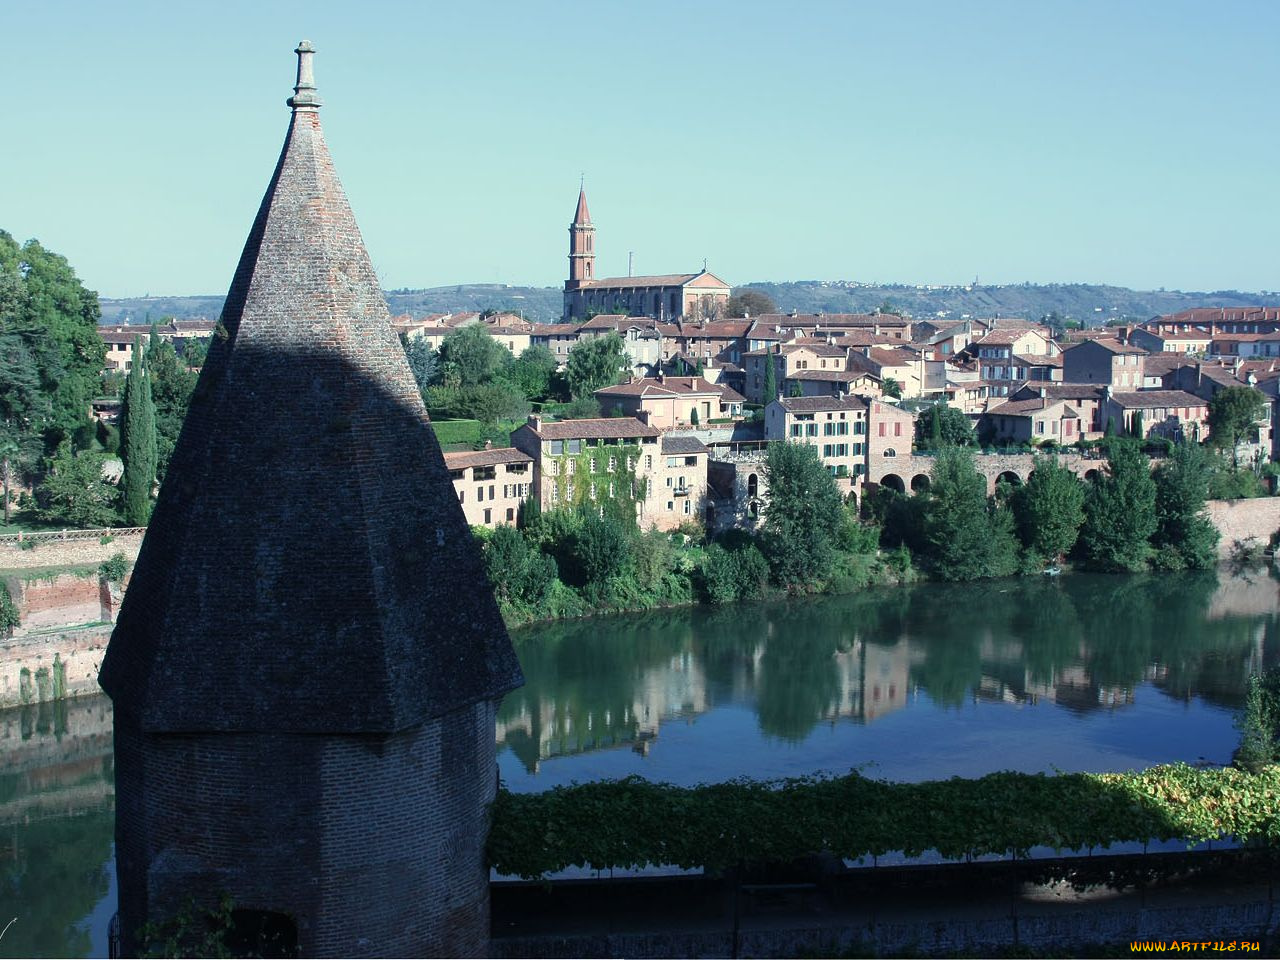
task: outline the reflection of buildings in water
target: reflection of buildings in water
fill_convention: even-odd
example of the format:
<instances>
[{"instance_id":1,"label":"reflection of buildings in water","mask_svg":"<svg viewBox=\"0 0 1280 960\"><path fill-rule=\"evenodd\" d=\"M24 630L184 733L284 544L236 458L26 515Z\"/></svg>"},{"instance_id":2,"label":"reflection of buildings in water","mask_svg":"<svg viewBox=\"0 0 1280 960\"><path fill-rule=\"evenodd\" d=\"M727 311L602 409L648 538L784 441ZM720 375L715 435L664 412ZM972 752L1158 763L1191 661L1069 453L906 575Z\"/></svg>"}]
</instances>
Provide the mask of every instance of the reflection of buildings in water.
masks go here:
<instances>
[{"instance_id":1,"label":"reflection of buildings in water","mask_svg":"<svg viewBox=\"0 0 1280 960\"><path fill-rule=\"evenodd\" d=\"M836 653L834 657L839 675L840 699L824 718L830 721L843 717L862 722L870 722L907 705L907 697L915 691L910 680L911 651L909 642L901 639L892 646L884 646L857 640L849 651Z\"/></svg>"},{"instance_id":2,"label":"reflection of buildings in water","mask_svg":"<svg viewBox=\"0 0 1280 960\"><path fill-rule=\"evenodd\" d=\"M114 798L112 713L111 702L103 695L46 702L0 711L0 753L4 758L1 781L0 824L6 825L100 808Z\"/></svg>"},{"instance_id":3,"label":"reflection of buildings in water","mask_svg":"<svg viewBox=\"0 0 1280 960\"><path fill-rule=\"evenodd\" d=\"M1075 663L1056 669L1050 682L1035 681L1025 668L1020 682L984 673L973 692L973 702L996 702L1014 705L1036 705L1042 701L1050 702L1077 713L1114 709L1134 704L1134 688L1122 685L1100 685L1095 682L1083 663ZM1150 664L1144 672L1143 681L1152 680L1165 668Z\"/></svg>"},{"instance_id":4,"label":"reflection of buildings in water","mask_svg":"<svg viewBox=\"0 0 1280 960\"><path fill-rule=\"evenodd\" d=\"M1264 568L1256 571L1246 571L1234 576L1220 576L1218 584L1210 600L1206 616L1207 620L1218 620L1227 618L1264 617L1275 618L1280 615L1280 582L1273 577L1268 569Z\"/></svg>"},{"instance_id":5,"label":"reflection of buildings in water","mask_svg":"<svg viewBox=\"0 0 1280 960\"><path fill-rule=\"evenodd\" d=\"M645 669L637 680L631 700L617 707L583 709L578 705L547 698L537 702L536 711L530 711L526 701L516 715L497 721L496 740L498 746L508 745L529 772L537 774L541 761L552 758L628 746L642 756L648 757L652 741L657 739L661 723L679 718L691 719L709 710L706 675L700 665L688 651L672 657L666 665Z\"/></svg>"}]
</instances>

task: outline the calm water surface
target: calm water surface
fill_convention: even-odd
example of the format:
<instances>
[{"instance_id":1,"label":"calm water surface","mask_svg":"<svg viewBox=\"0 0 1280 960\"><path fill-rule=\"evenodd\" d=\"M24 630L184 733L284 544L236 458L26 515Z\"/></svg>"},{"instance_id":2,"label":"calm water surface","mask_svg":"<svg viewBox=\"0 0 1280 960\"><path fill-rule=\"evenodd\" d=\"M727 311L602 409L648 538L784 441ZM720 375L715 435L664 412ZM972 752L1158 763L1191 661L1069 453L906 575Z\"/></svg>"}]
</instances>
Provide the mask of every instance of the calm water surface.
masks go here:
<instances>
[{"instance_id":1,"label":"calm water surface","mask_svg":"<svg viewBox=\"0 0 1280 960\"><path fill-rule=\"evenodd\" d=\"M920 780L1001 770L1120 770L1174 760L1228 762L1238 736L1232 725L1249 674L1279 661L1280 585L1266 572L1247 576L1065 577L964 587L930 584L801 602L674 611L534 627L514 635L528 684L505 699L498 714L499 767L505 784L516 791L534 791L565 783L634 774L685 785L744 775L770 778L857 768L887 779ZM114 909L111 717L109 701L99 697L0 713L0 926L18 917L0 940L0 956L105 956L105 926Z\"/></svg>"}]
</instances>

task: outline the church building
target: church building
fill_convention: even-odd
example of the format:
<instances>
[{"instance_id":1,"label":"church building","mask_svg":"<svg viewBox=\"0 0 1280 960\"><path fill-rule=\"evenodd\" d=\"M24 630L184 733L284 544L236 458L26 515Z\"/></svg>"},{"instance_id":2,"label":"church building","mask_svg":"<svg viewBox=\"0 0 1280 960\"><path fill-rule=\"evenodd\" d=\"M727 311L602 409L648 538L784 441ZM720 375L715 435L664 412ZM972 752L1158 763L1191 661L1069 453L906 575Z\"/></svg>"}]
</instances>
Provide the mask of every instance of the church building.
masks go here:
<instances>
[{"instance_id":1,"label":"church building","mask_svg":"<svg viewBox=\"0 0 1280 960\"><path fill-rule=\"evenodd\" d=\"M566 282L564 296L564 318L566 322L581 322L601 313L651 317L661 321L720 319L724 317L730 294L730 286L705 268L700 273L688 274L602 278L595 277L594 227L591 222L583 187L580 192L573 222L570 226L569 278Z\"/></svg>"}]
</instances>

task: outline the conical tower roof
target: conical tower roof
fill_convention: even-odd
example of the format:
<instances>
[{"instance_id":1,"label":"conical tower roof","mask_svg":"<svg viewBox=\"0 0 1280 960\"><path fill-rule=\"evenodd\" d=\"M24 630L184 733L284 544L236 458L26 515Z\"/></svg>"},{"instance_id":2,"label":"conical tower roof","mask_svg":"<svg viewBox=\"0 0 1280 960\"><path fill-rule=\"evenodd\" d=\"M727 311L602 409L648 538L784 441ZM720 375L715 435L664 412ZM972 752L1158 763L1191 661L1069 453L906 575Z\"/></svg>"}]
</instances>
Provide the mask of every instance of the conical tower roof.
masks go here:
<instances>
[{"instance_id":1,"label":"conical tower roof","mask_svg":"<svg viewBox=\"0 0 1280 960\"><path fill-rule=\"evenodd\" d=\"M591 223L585 195L585 187L580 185L580 192L575 213L574 225L586 225Z\"/></svg>"},{"instance_id":2,"label":"conical tower roof","mask_svg":"<svg viewBox=\"0 0 1280 960\"><path fill-rule=\"evenodd\" d=\"M120 713L134 716L145 730L381 733L401 731L476 701L497 698L522 683L520 670L372 267L322 135L311 65L313 48L305 41L298 48L298 79L286 142L241 257L102 667L100 681Z\"/></svg>"}]
</instances>

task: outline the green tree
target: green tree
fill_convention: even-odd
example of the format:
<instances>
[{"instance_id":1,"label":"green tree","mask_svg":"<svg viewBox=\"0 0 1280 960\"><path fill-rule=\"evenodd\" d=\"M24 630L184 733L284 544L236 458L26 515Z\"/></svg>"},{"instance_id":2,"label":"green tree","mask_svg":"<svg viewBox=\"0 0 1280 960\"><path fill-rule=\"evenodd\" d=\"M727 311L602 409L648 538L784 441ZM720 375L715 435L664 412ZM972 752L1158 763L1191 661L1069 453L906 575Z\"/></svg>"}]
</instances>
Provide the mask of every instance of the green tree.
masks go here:
<instances>
[{"instance_id":1,"label":"green tree","mask_svg":"<svg viewBox=\"0 0 1280 960\"><path fill-rule=\"evenodd\" d=\"M580 339L569 351L566 364L566 375L571 395L575 399L591 396L595 390L618 383L630 367L630 360L625 351L625 346L620 336L614 330L604 335Z\"/></svg>"},{"instance_id":2,"label":"green tree","mask_svg":"<svg viewBox=\"0 0 1280 960\"><path fill-rule=\"evenodd\" d=\"M207 357L210 343L209 339L192 337L184 339L181 343L182 347L182 358L185 365L188 369L197 370L202 368Z\"/></svg>"},{"instance_id":3,"label":"green tree","mask_svg":"<svg viewBox=\"0 0 1280 960\"><path fill-rule=\"evenodd\" d=\"M775 354L766 351L764 358L764 370L762 392L762 404L766 407L771 403L778 399L778 393L775 360Z\"/></svg>"},{"instance_id":4,"label":"green tree","mask_svg":"<svg viewBox=\"0 0 1280 960\"><path fill-rule=\"evenodd\" d=\"M32 350L43 390L50 402L43 449L49 451L89 419L89 402L96 393L105 359L105 346L96 328L100 313L97 294L84 288L66 259L31 240L19 247L10 234L0 230L0 334L14 334L24 339Z\"/></svg>"},{"instance_id":5,"label":"green tree","mask_svg":"<svg viewBox=\"0 0 1280 960\"><path fill-rule=\"evenodd\" d=\"M920 412L916 421L917 436L920 443L932 450L937 450L944 444L968 446L976 445L976 435L972 424L968 417L957 408L948 406L945 401L934 404Z\"/></svg>"},{"instance_id":6,"label":"green tree","mask_svg":"<svg viewBox=\"0 0 1280 960\"><path fill-rule=\"evenodd\" d=\"M569 569L565 570L567 580L574 585L602 587L609 578L621 574L629 563L631 551L631 539L626 525L622 519L610 513L602 515L585 505L580 512L578 522L568 541Z\"/></svg>"},{"instance_id":7,"label":"green tree","mask_svg":"<svg viewBox=\"0 0 1280 960\"><path fill-rule=\"evenodd\" d=\"M884 396L896 399L901 399L902 393L902 388L900 383L895 378L889 377L884 379L882 386L882 392Z\"/></svg>"},{"instance_id":8,"label":"green tree","mask_svg":"<svg viewBox=\"0 0 1280 960\"><path fill-rule=\"evenodd\" d=\"M1210 569L1216 564L1219 532L1204 512L1212 470L1209 454L1198 444L1183 443L1176 446L1170 456L1158 465L1154 474L1156 490L1155 504L1157 525L1151 543L1157 549L1156 562L1162 569Z\"/></svg>"},{"instance_id":9,"label":"green tree","mask_svg":"<svg viewBox=\"0 0 1280 960\"><path fill-rule=\"evenodd\" d=\"M104 454L91 451L74 453L69 440L64 440L53 457L46 461L44 478L34 491L40 518L48 522L61 523L80 528L93 528L111 525L118 520L113 504L116 497L116 489L103 478Z\"/></svg>"},{"instance_id":10,"label":"green tree","mask_svg":"<svg viewBox=\"0 0 1280 960\"><path fill-rule=\"evenodd\" d=\"M798 380L792 380L789 385L788 390L788 396L792 398L798 398L803 396L803 388L801 384Z\"/></svg>"},{"instance_id":11,"label":"green tree","mask_svg":"<svg viewBox=\"0 0 1280 960\"><path fill-rule=\"evenodd\" d=\"M1209 402L1208 410L1209 440L1217 448L1232 451L1232 465L1238 467L1237 448L1239 444L1256 436L1256 423L1263 416L1265 408L1265 398L1260 392L1250 386L1231 386L1218 391Z\"/></svg>"},{"instance_id":12,"label":"green tree","mask_svg":"<svg viewBox=\"0 0 1280 960\"><path fill-rule=\"evenodd\" d=\"M806 588L830 572L835 553L835 538L840 530L843 517L843 503L835 482L819 457L816 448L810 445L775 442L768 445L764 472L769 492L760 544L776 583L789 589Z\"/></svg>"},{"instance_id":13,"label":"green tree","mask_svg":"<svg viewBox=\"0 0 1280 960\"><path fill-rule=\"evenodd\" d=\"M1072 471L1059 463L1056 458L1039 459L1026 484L1016 489L1011 500L1020 538L1025 547L1039 558L1057 561L1074 547L1084 520L1085 486Z\"/></svg>"},{"instance_id":14,"label":"green tree","mask_svg":"<svg viewBox=\"0 0 1280 960\"><path fill-rule=\"evenodd\" d=\"M155 411L142 341L140 336L135 342L132 366L126 383L125 396L121 414L121 456L123 461L122 490L124 520L130 526L144 526L150 517L151 493L156 479L157 449L155 422Z\"/></svg>"},{"instance_id":15,"label":"green tree","mask_svg":"<svg viewBox=\"0 0 1280 960\"><path fill-rule=\"evenodd\" d=\"M770 314L778 312L777 306L769 296L761 291L749 289L739 289L729 299L726 312L728 317L734 318L751 317L757 317L764 314Z\"/></svg>"},{"instance_id":16,"label":"green tree","mask_svg":"<svg viewBox=\"0 0 1280 960\"><path fill-rule=\"evenodd\" d=\"M972 453L964 447L943 447L935 461L923 518L926 558L936 575L945 580L965 580L1008 575L1014 572L1014 543L1011 517L1006 510L996 508L988 502L985 479L974 464Z\"/></svg>"},{"instance_id":17,"label":"green tree","mask_svg":"<svg viewBox=\"0 0 1280 960\"><path fill-rule=\"evenodd\" d=\"M437 353L424 336L410 337L405 334L400 334L400 341L403 348L411 371L420 392L425 390L436 377L438 365Z\"/></svg>"},{"instance_id":18,"label":"green tree","mask_svg":"<svg viewBox=\"0 0 1280 960\"><path fill-rule=\"evenodd\" d=\"M1132 418L1131 423L1132 436L1137 439L1141 440L1145 439L1145 425L1143 412L1140 410L1135 412Z\"/></svg>"},{"instance_id":19,"label":"green tree","mask_svg":"<svg viewBox=\"0 0 1280 960\"><path fill-rule=\"evenodd\" d=\"M558 574L555 559L531 548L526 540L515 527L503 524L497 527L485 542L484 553L486 570L499 602L529 606L536 606L544 600Z\"/></svg>"},{"instance_id":20,"label":"green tree","mask_svg":"<svg viewBox=\"0 0 1280 960\"><path fill-rule=\"evenodd\" d=\"M173 345L157 337L147 351L146 368L155 414L156 460L156 481L162 482L182 428L198 377L179 358Z\"/></svg>"},{"instance_id":21,"label":"green tree","mask_svg":"<svg viewBox=\"0 0 1280 960\"><path fill-rule=\"evenodd\" d=\"M44 447L44 433L51 423L52 403L50 392L44 388L41 368L34 350L24 335L3 331L0 335L0 482L3 486L3 512L5 525L10 524L13 487L37 464Z\"/></svg>"},{"instance_id":22,"label":"green tree","mask_svg":"<svg viewBox=\"0 0 1280 960\"><path fill-rule=\"evenodd\" d=\"M545 400L551 395L552 382L557 366L557 362L550 349L542 345L531 345L522 352L508 370L508 378L523 394L528 400Z\"/></svg>"},{"instance_id":23,"label":"green tree","mask_svg":"<svg viewBox=\"0 0 1280 960\"><path fill-rule=\"evenodd\" d=\"M1093 569L1109 572L1133 572L1143 569L1150 551L1149 539L1156 529L1156 490L1147 457L1131 442L1111 447L1108 472L1093 483L1087 491L1085 503L1085 521L1081 529L1080 546L1086 565Z\"/></svg>"},{"instance_id":24,"label":"green tree","mask_svg":"<svg viewBox=\"0 0 1280 960\"><path fill-rule=\"evenodd\" d=\"M512 361L510 352L495 340L482 324L468 324L448 334L441 343L439 360L446 382L455 381L457 386L468 387L489 383L506 369Z\"/></svg>"}]
</instances>

